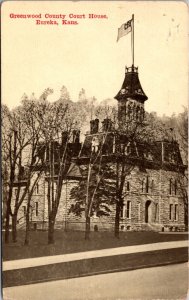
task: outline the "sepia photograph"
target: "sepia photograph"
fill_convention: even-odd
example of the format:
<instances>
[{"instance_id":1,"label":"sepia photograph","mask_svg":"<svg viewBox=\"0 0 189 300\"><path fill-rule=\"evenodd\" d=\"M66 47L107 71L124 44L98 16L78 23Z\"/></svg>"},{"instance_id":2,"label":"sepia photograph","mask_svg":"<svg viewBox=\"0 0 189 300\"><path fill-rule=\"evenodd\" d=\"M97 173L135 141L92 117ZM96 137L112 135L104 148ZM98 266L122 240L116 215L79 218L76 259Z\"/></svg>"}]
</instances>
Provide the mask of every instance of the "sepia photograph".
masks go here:
<instances>
[{"instance_id":1,"label":"sepia photograph","mask_svg":"<svg viewBox=\"0 0 189 300\"><path fill-rule=\"evenodd\" d=\"M2 1L1 8L1 193L2 288L1 295L4 300L120 300L187 299L188 287L188 89L188 50L188 7L185 1L21 1Z\"/></svg>"}]
</instances>

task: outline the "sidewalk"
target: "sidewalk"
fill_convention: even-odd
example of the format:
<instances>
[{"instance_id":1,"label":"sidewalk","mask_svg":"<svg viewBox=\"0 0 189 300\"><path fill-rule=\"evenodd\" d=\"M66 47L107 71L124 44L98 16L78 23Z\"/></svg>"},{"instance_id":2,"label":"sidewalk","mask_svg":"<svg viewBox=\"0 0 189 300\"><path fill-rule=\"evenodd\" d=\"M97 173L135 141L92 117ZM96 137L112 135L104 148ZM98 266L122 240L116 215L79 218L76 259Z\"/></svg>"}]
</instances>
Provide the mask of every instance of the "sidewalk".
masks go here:
<instances>
[{"instance_id":1,"label":"sidewalk","mask_svg":"<svg viewBox=\"0 0 189 300\"><path fill-rule=\"evenodd\" d=\"M67 254L50 256L33 258L16 260L3 262L3 271L23 269L26 268L42 266L60 263L90 259L95 258L114 256L116 255L131 254L144 252L171 249L188 247L188 241L175 241L171 242L165 242L149 244L132 246L123 247L90 251L82 252Z\"/></svg>"}]
</instances>

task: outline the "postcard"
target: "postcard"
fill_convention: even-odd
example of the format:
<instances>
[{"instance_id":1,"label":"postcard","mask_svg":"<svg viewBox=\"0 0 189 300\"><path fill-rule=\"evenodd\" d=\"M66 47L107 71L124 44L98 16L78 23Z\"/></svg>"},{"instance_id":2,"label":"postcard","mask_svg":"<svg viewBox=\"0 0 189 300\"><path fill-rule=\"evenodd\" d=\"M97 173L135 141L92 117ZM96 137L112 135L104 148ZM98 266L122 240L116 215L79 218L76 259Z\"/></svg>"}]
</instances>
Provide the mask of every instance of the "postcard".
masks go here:
<instances>
[{"instance_id":1,"label":"postcard","mask_svg":"<svg viewBox=\"0 0 189 300\"><path fill-rule=\"evenodd\" d=\"M187 272L188 246L188 179L187 175L188 141L188 10L186 2L176 1L4 1L1 6L1 68L2 72L1 91L1 101L2 226L2 296L4 300L67 300L186 299L188 284Z\"/></svg>"}]
</instances>

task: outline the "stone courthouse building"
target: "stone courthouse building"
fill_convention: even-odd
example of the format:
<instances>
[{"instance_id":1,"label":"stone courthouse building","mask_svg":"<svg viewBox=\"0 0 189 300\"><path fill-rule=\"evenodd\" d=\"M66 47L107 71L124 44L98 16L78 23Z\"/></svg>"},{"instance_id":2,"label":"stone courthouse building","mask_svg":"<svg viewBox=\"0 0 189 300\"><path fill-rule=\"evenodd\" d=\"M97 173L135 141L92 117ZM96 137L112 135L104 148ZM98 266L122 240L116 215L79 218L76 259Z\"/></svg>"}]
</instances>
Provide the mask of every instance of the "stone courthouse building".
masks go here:
<instances>
[{"instance_id":1,"label":"stone courthouse building","mask_svg":"<svg viewBox=\"0 0 189 300\"><path fill-rule=\"evenodd\" d=\"M144 142L140 140L129 139L126 133L126 126L131 121L136 124L143 121L145 112L144 107L145 101L148 99L143 90L139 80L138 69L133 66L130 68L126 68L124 81L120 90L115 97L118 103L118 117L119 131L123 133L117 138L111 119L105 119L100 126L98 118L90 121L90 132L86 134L84 142L82 146L79 140L79 136L73 138L73 143L79 150L79 158L75 157L72 161L62 188L62 193L56 220L56 227L71 230L84 230L85 226L85 220L84 215L80 217L69 212L71 206L74 202L70 198L70 191L81 180L91 153L98 153L99 149L103 144L102 156L106 157L107 161L110 165L114 165L117 153L122 153L126 157L128 164L133 166L130 171L126 176L124 188L124 194L123 207L120 213L120 230L127 231L131 230L174 231L181 231L185 229L184 220L184 204L182 195L179 184L184 171L184 166L181 157L178 143L173 140L167 140L148 142ZM47 179L44 175L36 186L32 199L31 222L34 229L46 229L48 221L48 205L47 192L48 188ZM115 204L110 206L111 211L109 216L98 217L98 213L94 213L91 219L91 230L113 230L115 221ZM20 226L22 226L26 209L25 201L19 211Z\"/></svg>"}]
</instances>

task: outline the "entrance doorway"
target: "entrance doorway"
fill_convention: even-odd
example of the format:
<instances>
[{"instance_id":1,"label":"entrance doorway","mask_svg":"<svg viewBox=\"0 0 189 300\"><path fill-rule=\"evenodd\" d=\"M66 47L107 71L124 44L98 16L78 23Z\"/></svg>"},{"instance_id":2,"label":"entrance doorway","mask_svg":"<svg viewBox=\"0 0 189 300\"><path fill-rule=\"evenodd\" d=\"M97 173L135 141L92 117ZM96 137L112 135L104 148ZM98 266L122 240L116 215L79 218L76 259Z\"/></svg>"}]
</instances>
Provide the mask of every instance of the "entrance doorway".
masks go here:
<instances>
[{"instance_id":1,"label":"entrance doorway","mask_svg":"<svg viewBox=\"0 0 189 300\"><path fill-rule=\"evenodd\" d=\"M151 208L152 206L152 202L149 200L148 200L145 205L145 221L146 223L150 223L151 221L152 212Z\"/></svg>"}]
</instances>

